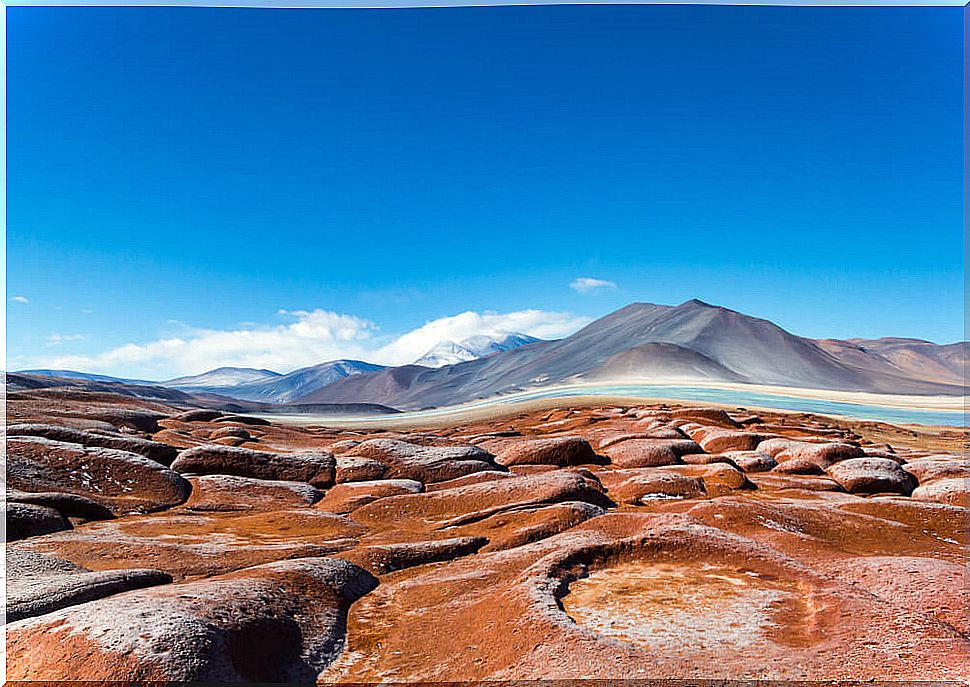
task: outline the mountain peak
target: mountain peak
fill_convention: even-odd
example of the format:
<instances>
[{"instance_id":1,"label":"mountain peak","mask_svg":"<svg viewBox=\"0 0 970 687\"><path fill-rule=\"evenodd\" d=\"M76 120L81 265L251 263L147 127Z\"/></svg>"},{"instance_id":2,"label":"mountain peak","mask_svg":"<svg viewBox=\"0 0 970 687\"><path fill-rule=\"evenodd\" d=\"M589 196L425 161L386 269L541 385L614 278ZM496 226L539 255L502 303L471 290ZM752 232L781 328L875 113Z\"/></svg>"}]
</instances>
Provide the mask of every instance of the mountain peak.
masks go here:
<instances>
[{"instance_id":1,"label":"mountain peak","mask_svg":"<svg viewBox=\"0 0 970 687\"><path fill-rule=\"evenodd\" d=\"M497 353L506 351L539 341L537 338L522 333L502 331L491 335L487 334L479 334L460 341L441 341L413 364L422 366L436 368L473 360Z\"/></svg>"},{"instance_id":2,"label":"mountain peak","mask_svg":"<svg viewBox=\"0 0 970 687\"><path fill-rule=\"evenodd\" d=\"M693 298L681 303L678 307L682 308L687 307L718 308L722 307L708 303L697 298Z\"/></svg>"}]
</instances>

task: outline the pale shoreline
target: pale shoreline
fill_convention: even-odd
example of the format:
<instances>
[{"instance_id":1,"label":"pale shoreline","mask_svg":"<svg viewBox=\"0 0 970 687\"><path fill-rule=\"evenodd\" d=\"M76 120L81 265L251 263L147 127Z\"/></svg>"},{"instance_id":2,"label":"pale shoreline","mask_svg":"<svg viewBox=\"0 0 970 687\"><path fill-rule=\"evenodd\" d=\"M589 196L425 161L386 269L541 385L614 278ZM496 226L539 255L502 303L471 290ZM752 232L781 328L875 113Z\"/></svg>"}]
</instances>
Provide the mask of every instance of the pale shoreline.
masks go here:
<instances>
[{"instance_id":1,"label":"pale shoreline","mask_svg":"<svg viewBox=\"0 0 970 687\"><path fill-rule=\"evenodd\" d=\"M419 411L408 411L398 414L363 416L345 416L264 414L259 416L286 424L352 428L392 427L402 429L496 419L517 413L565 406L622 405L669 403L674 405L720 407L728 409L743 408L783 413L811 413L855 420L865 419L834 412L794 410L769 405L671 397L620 393L622 387L650 386L689 387L837 403L851 404L866 407L930 412L953 413L955 420L968 409L969 398L965 396L925 396L884 394L731 383L717 383L692 380L625 380L619 381L603 381L546 387L489 398L458 405ZM617 394L583 394L584 389L601 388L618 386ZM904 421L890 424L910 424Z\"/></svg>"}]
</instances>

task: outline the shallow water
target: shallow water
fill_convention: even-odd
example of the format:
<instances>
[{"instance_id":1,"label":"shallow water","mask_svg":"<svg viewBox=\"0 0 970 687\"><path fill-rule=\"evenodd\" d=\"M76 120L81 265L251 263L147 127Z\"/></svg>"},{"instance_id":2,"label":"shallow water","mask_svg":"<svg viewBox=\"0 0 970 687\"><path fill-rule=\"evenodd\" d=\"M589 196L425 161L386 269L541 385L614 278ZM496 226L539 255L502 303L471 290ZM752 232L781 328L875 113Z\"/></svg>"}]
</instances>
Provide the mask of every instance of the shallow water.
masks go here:
<instances>
[{"instance_id":1,"label":"shallow water","mask_svg":"<svg viewBox=\"0 0 970 687\"><path fill-rule=\"evenodd\" d=\"M317 420L324 422L362 421L371 423L381 419L403 420L441 417L473 410L545 399L598 396L628 399L637 398L654 401L690 401L721 404L737 407L762 408L814 413L901 424L944 426L967 426L966 414L962 411L940 411L823 400L744 390L670 385L626 384L609 385L588 385L530 390L453 406L389 415L350 416L272 415L276 419L305 423Z\"/></svg>"},{"instance_id":2,"label":"shallow water","mask_svg":"<svg viewBox=\"0 0 970 687\"><path fill-rule=\"evenodd\" d=\"M701 387L657 385L597 385L582 387L581 394L592 396L620 396L659 399L700 401L740 406L746 406L845 416L857 419L872 420L904 424L967 426L965 414L961 411L939 411L912 409L805 398L742 390ZM575 396L578 392L574 389L559 389L539 390L514 396L516 401Z\"/></svg>"}]
</instances>

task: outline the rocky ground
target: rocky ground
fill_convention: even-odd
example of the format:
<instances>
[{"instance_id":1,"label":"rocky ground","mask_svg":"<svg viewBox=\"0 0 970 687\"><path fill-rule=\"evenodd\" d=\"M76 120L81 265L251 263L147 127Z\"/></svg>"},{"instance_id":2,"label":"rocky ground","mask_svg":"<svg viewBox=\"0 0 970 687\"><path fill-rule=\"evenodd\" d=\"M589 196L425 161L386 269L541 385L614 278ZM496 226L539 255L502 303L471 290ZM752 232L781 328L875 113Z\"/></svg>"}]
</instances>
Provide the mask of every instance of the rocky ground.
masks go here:
<instances>
[{"instance_id":1,"label":"rocky ground","mask_svg":"<svg viewBox=\"0 0 970 687\"><path fill-rule=\"evenodd\" d=\"M7 400L7 678L13 680L115 680L348 682L606 678L965 679L970 675L970 592L965 565L970 483L966 431L906 428L813 416L657 405L544 409L453 427L406 431L290 427L206 410L193 411L105 394L41 389L12 393Z\"/></svg>"}]
</instances>

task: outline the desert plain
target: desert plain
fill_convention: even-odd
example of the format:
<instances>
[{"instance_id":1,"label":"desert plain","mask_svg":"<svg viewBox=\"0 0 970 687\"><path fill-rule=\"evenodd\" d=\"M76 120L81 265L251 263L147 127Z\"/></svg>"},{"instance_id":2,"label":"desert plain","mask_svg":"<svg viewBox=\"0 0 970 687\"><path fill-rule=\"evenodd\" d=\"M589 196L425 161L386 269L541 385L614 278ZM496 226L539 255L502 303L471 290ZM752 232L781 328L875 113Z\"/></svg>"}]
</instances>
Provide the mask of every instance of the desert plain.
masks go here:
<instances>
[{"instance_id":1,"label":"desert plain","mask_svg":"<svg viewBox=\"0 0 970 687\"><path fill-rule=\"evenodd\" d=\"M420 426L370 420L365 427L300 424L91 391L39 387L9 393L7 407L7 678L12 681L160 681L350 683L562 679L966 680L970 672L970 601L966 557L970 478L967 429L911 426L746 408L588 399L582 403L517 407Z\"/></svg>"}]
</instances>

